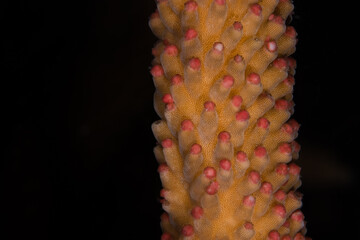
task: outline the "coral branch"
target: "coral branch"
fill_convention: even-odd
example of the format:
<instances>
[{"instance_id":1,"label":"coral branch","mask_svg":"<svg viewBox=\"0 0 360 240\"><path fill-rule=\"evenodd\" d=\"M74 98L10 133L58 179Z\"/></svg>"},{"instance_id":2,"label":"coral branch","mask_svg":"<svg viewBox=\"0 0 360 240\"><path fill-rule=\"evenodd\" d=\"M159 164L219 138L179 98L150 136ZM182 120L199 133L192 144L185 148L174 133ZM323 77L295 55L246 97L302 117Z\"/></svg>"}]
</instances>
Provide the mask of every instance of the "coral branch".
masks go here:
<instances>
[{"instance_id":1,"label":"coral branch","mask_svg":"<svg viewBox=\"0 0 360 240\"><path fill-rule=\"evenodd\" d=\"M296 191L301 185L300 174L301 168L298 164L300 145L296 140L300 126L291 116L294 112L293 90L295 83L296 60L290 56L296 50L297 34L294 28L288 25L294 7L291 0L157 0L157 10L150 16L149 27L159 39L152 50L153 59L150 71L156 89L153 98L155 111L161 119L151 125L157 144L154 148L154 153L159 165L158 170L163 188L160 193L160 202L165 212L161 217L162 239L203 240L207 239L226 240L272 240L305 239L306 230L303 213L299 210L302 205L302 195Z\"/></svg>"}]
</instances>

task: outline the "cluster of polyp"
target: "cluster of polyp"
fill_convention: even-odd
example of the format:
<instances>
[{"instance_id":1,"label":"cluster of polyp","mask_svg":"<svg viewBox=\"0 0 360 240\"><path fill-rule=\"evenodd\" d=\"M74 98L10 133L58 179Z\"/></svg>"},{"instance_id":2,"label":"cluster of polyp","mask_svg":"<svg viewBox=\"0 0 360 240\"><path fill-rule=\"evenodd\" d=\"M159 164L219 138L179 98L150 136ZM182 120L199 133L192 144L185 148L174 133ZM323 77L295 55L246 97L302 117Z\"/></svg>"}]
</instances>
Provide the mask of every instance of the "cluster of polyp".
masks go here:
<instances>
[{"instance_id":1,"label":"cluster of polyp","mask_svg":"<svg viewBox=\"0 0 360 240\"><path fill-rule=\"evenodd\" d=\"M154 108L161 119L153 123L152 129L158 144L153 150L159 163L158 169L163 187L160 194L162 198L161 202L165 212L161 217L162 239L216 239L220 240L247 239L305 239L306 230L303 215L300 209L302 195L295 190L300 186L300 168L295 162L301 146L295 141L300 125L290 118L294 110L293 90L296 61L289 56L294 52L297 40L294 28L286 25L294 8L290 0L157 0L157 10L151 15L149 24L153 32L159 39L152 51L154 56L151 72L156 90L154 94Z\"/></svg>"}]
</instances>

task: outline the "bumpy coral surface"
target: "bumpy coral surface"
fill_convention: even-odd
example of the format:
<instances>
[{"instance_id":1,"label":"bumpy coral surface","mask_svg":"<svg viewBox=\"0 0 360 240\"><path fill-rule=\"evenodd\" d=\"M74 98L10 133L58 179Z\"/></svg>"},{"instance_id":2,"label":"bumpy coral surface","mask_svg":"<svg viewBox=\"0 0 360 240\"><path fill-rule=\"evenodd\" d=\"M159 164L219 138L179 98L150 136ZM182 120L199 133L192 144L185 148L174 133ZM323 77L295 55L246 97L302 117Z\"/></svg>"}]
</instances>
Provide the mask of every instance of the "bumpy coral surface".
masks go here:
<instances>
[{"instance_id":1,"label":"bumpy coral surface","mask_svg":"<svg viewBox=\"0 0 360 240\"><path fill-rule=\"evenodd\" d=\"M153 49L154 60L151 71L156 89L154 96L155 110L161 119L151 126L158 144L153 150L160 165L158 169L163 187L160 193L164 213L161 217L162 239L216 239L220 240L247 239L305 239L304 217L300 209L302 195L295 190L302 184L299 178L300 168L295 162L301 146L295 141L300 124L290 118L293 112L294 104L292 95L296 62L290 55L295 51L296 33L293 27L287 25L294 7L290 0L189 0L158 0L156 12L151 15L149 24L154 34L160 39Z\"/></svg>"}]
</instances>

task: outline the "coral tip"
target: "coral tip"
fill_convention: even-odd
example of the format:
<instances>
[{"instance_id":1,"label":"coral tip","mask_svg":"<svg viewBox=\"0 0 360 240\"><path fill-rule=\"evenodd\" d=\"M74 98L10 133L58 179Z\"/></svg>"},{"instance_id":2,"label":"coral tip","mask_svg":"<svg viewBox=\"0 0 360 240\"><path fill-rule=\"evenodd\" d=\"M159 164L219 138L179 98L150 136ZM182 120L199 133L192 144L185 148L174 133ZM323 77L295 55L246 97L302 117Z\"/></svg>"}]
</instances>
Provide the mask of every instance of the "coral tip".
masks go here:
<instances>
[{"instance_id":1,"label":"coral tip","mask_svg":"<svg viewBox=\"0 0 360 240\"><path fill-rule=\"evenodd\" d=\"M206 111L213 111L214 110L216 105L215 104L215 103L211 101L208 101L204 103L204 107Z\"/></svg>"},{"instance_id":2,"label":"coral tip","mask_svg":"<svg viewBox=\"0 0 360 240\"><path fill-rule=\"evenodd\" d=\"M281 163L279 164L278 164L275 170L278 175L287 175L288 173L288 166L286 164L282 163Z\"/></svg>"},{"instance_id":3,"label":"coral tip","mask_svg":"<svg viewBox=\"0 0 360 240\"><path fill-rule=\"evenodd\" d=\"M172 240L172 238L170 234L168 233L163 233L161 237L161 240Z\"/></svg>"},{"instance_id":4,"label":"coral tip","mask_svg":"<svg viewBox=\"0 0 360 240\"><path fill-rule=\"evenodd\" d=\"M280 189L281 190L276 191L274 194L275 199L280 202L282 202L286 199L287 195L284 191Z\"/></svg>"},{"instance_id":5,"label":"coral tip","mask_svg":"<svg viewBox=\"0 0 360 240\"><path fill-rule=\"evenodd\" d=\"M173 143L173 142L169 137L168 139L164 139L161 143L162 147L164 148L168 148L172 147Z\"/></svg>"},{"instance_id":6,"label":"coral tip","mask_svg":"<svg viewBox=\"0 0 360 240\"><path fill-rule=\"evenodd\" d=\"M293 134L294 132L294 130L290 124L285 123L282 127L281 129L284 131L289 134Z\"/></svg>"},{"instance_id":7,"label":"coral tip","mask_svg":"<svg viewBox=\"0 0 360 240\"><path fill-rule=\"evenodd\" d=\"M273 14L271 14L268 19L270 21L274 21L275 23L282 24L284 23L284 19L280 16Z\"/></svg>"},{"instance_id":8,"label":"coral tip","mask_svg":"<svg viewBox=\"0 0 360 240\"><path fill-rule=\"evenodd\" d=\"M300 128L300 124L294 119L290 119L288 122L288 124L290 124L294 130L294 131L298 131Z\"/></svg>"},{"instance_id":9,"label":"coral tip","mask_svg":"<svg viewBox=\"0 0 360 240\"><path fill-rule=\"evenodd\" d=\"M177 85L183 82L183 77L182 79L181 75L177 74L173 76L171 80L171 81L173 85Z\"/></svg>"},{"instance_id":10,"label":"coral tip","mask_svg":"<svg viewBox=\"0 0 360 240\"><path fill-rule=\"evenodd\" d=\"M228 89L232 87L234 83L234 79L233 77L229 75L225 75L223 78L221 83L223 87Z\"/></svg>"},{"instance_id":11,"label":"coral tip","mask_svg":"<svg viewBox=\"0 0 360 240\"><path fill-rule=\"evenodd\" d=\"M300 233L298 233L294 236L293 240L305 240L305 238L302 233L298 232Z\"/></svg>"},{"instance_id":12,"label":"coral tip","mask_svg":"<svg viewBox=\"0 0 360 240\"><path fill-rule=\"evenodd\" d=\"M273 188L271 184L272 183L267 182L263 182L260 189L260 192L265 194L269 195L273 192Z\"/></svg>"},{"instance_id":13,"label":"coral tip","mask_svg":"<svg viewBox=\"0 0 360 240\"><path fill-rule=\"evenodd\" d=\"M274 66L279 69L284 70L286 69L288 65L288 61L284 58L278 58L274 60L273 63Z\"/></svg>"},{"instance_id":14,"label":"coral tip","mask_svg":"<svg viewBox=\"0 0 360 240\"><path fill-rule=\"evenodd\" d=\"M289 220L287 220L283 223L282 227L286 228L290 228L290 224Z\"/></svg>"},{"instance_id":15,"label":"coral tip","mask_svg":"<svg viewBox=\"0 0 360 240\"><path fill-rule=\"evenodd\" d=\"M299 153L301 149L301 146L298 142L294 141L291 143L294 150L294 152Z\"/></svg>"},{"instance_id":16,"label":"coral tip","mask_svg":"<svg viewBox=\"0 0 360 240\"><path fill-rule=\"evenodd\" d=\"M270 231L272 232L269 232L267 239L268 240L280 240L280 235L278 231L274 230Z\"/></svg>"},{"instance_id":17,"label":"coral tip","mask_svg":"<svg viewBox=\"0 0 360 240\"><path fill-rule=\"evenodd\" d=\"M177 56L178 54L178 50L176 46L174 45L169 45L167 46L166 46L164 50L166 54L170 55L171 56Z\"/></svg>"},{"instance_id":18,"label":"coral tip","mask_svg":"<svg viewBox=\"0 0 360 240\"><path fill-rule=\"evenodd\" d=\"M269 127L270 123L266 118L260 118L259 120L258 118L257 125L257 126L261 128L266 129Z\"/></svg>"},{"instance_id":19,"label":"coral tip","mask_svg":"<svg viewBox=\"0 0 360 240\"><path fill-rule=\"evenodd\" d=\"M182 235L188 237L193 235L194 233L194 229L192 225L188 224L189 225L185 225L182 230Z\"/></svg>"},{"instance_id":20,"label":"coral tip","mask_svg":"<svg viewBox=\"0 0 360 240\"><path fill-rule=\"evenodd\" d=\"M203 215L204 211L202 210L204 209L199 206L195 206L191 211L191 215L196 219L200 219Z\"/></svg>"},{"instance_id":21,"label":"coral tip","mask_svg":"<svg viewBox=\"0 0 360 240\"><path fill-rule=\"evenodd\" d=\"M237 63L239 63L243 61L244 60L242 56L241 55L237 55L234 57L234 61Z\"/></svg>"},{"instance_id":22,"label":"coral tip","mask_svg":"<svg viewBox=\"0 0 360 240\"><path fill-rule=\"evenodd\" d=\"M187 119L183 121L182 121L181 125L181 129L184 131L190 131L194 129L194 125L191 120Z\"/></svg>"},{"instance_id":23,"label":"coral tip","mask_svg":"<svg viewBox=\"0 0 360 240\"><path fill-rule=\"evenodd\" d=\"M291 240L291 236L289 235L286 235L282 236L281 240Z\"/></svg>"},{"instance_id":24,"label":"coral tip","mask_svg":"<svg viewBox=\"0 0 360 240\"><path fill-rule=\"evenodd\" d=\"M235 116L237 121L247 121L250 117L249 113L245 110L240 110L242 111L237 112Z\"/></svg>"},{"instance_id":25,"label":"coral tip","mask_svg":"<svg viewBox=\"0 0 360 240\"><path fill-rule=\"evenodd\" d=\"M301 170L301 168L297 165L295 163L291 163L290 165L289 163L289 173L292 175L299 175Z\"/></svg>"},{"instance_id":26,"label":"coral tip","mask_svg":"<svg viewBox=\"0 0 360 240\"><path fill-rule=\"evenodd\" d=\"M192 154L199 154L202 150L202 149L201 145L197 144L193 144L191 147L190 152Z\"/></svg>"},{"instance_id":27,"label":"coral tip","mask_svg":"<svg viewBox=\"0 0 360 240\"><path fill-rule=\"evenodd\" d=\"M256 4L252 4L250 7L251 12L256 15L259 16L261 15L262 9L262 8L259 4L255 3Z\"/></svg>"},{"instance_id":28,"label":"coral tip","mask_svg":"<svg viewBox=\"0 0 360 240\"><path fill-rule=\"evenodd\" d=\"M161 173L165 172L169 170L169 166L168 168L167 164L163 163L164 164L160 164L158 168L158 172Z\"/></svg>"},{"instance_id":29,"label":"coral tip","mask_svg":"<svg viewBox=\"0 0 360 240\"><path fill-rule=\"evenodd\" d=\"M299 192L294 191L290 191L288 194L288 198L289 197L293 199L297 199L295 200L301 201L303 197L303 194Z\"/></svg>"},{"instance_id":30,"label":"coral tip","mask_svg":"<svg viewBox=\"0 0 360 240\"><path fill-rule=\"evenodd\" d=\"M204 176L208 178L208 179L212 179L216 177L216 173L217 174L215 169L212 167L206 167L203 172Z\"/></svg>"},{"instance_id":31,"label":"coral tip","mask_svg":"<svg viewBox=\"0 0 360 240\"><path fill-rule=\"evenodd\" d=\"M273 208L274 213L282 218L285 218L286 216L286 211L285 207L281 204L277 204L279 205L275 205Z\"/></svg>"},{"instance_id":32,"label":"coral tip","mask_svg":"<svg viewBox=\"0 0 360 240\"><path fill-rule=\"evenodd\" d=\"M287 58L290 68L291 68L295 69L297 64L295 59L291 57L289 57Z\"/></svg>"},{"instance_id":33,"label":"coral tip","mask_svg":"<svg viewBox=\"0 0 360 240\"><path fill-rule=\"evenodd\" d=\"M295 211L293 214L292 212L291 219L295 221L300 222L304 220L304 216L302 212L299 210Z\"/></svg>"},{"instance_id":34,"label":"coral tip","mask_svg":"<svg viewBox=\"0 0 360 240\"><path fill-rule=\"evenodd\" d=\"M290 86L291 86L295 85L295 80L293 76L289 75L288 76L285 80L284 78L284 83Z\"/></svg>"},{"instance_id":35,"label":"coral tip","mask_svg":"<svg viewBox=\"0 0 360 240\"><path fill-rule=\"evenodd\" d=\"M169 103L173 103L173 99L171 95L169 94L165 94L162 99L163 102L167 104Z\"/></svg>"},{"instance_id":36,"label":"coral tip","mask_svg":"<svg viewBox=\"0 0 360 240\"><path fill-rule=\"evenodd\" d=\"M267 41L265 44L267 50L271 52L275 52L277 49L277 45L276 41L270 40L272 41Z\"/></svg>"},{"instance_id":37,"label":"coral tip","mask_svg":"<svg viewBox=\"0 0 360 240\"><path fill-rule=\"evenodd\" d=\"M153 49L151 51L153 56L155 57L159 55L159 51L155 48L151 48Z\"/></svg>"},{"instance_id":38,"label":"coral tip","mask_svg":"<svg viewBox=\"0 0 360 240\"><path fill-rule=\"evenodd\" d=\"M213 46L213 50L217 53L222 53L224 49L224 47L223 43L219 42L215 42Z\"/></svg>"},{"instance_id":39,"label":"coral tip","mask_svg":"<svg viewBox=\"0 0 360 240\"><path fill-rule=\"evenodd\" d=\"M255 156L261 158L266 156L267 152L266 148L262 146L259 146L255 148L254 152Z\"/></svg>"},{"instance_id":40,"label":"coral tip","mask_svg":"<svg viewBox=\"0 0 360 240\"><path fill-rule=\"evenodd\" d=\"M287 100L283 99L278 99L277 101L276 99L275 105L275 109L280 110L287 110L289 107L289 102Z\"/></svg>"},{"instance_id":41,"label":"coral tip","mask_svg":"<svg viewBox=\"0 0 360 240\"><path fill-rule=\"evenodd\" d=\"M206 189L206 193L210 194L208 195L212 195L216 194L219 188L219 183L216 181L214 181L210 183Z\"/></svg>"},{"instance_id":42,"label":"coral tip","mask_svg":"<svg viewBox=\"0 0 360 240\"><path fill-rule=\"evenodd\" d=\"M251 195L247 195L249 196L245 196L243 199L243 204L248 207L253 207L255 204L255 198Z\"/></svg>"},{"instance_id":43,"label":"coral tip","mask_svg":"<svg viewBox=\"0 0 360 240\"><path fill-rule=\"evenodd\" d=\"M290 26L287 26L285 33L286 36L287 34L287 36L292 38L296 38L297 34L294 27Z\"/></svg>"},{"instance_id":44,"label":"coral tip","mask_svg":"<svg viewBox=\"0 0 360 240\"><path fill-rule=\"evenodd\" d=\"M248 179L254 184L258 184L260 181L260 176L259 172L255 171L251 171L249 174Z\"/></svg>"},{"instance_id":45,"label":"coral tip","mask_svg":"<svg viewBox=\"0 0 360 240\"><path fill-rule=\"evenodd\" d=\"M185 36L185 40L190 40L196 38L198 34L196 30L192 29L190 29L186 31Z\"/></svg>"},{"instance_id":46,"label":"coral tip","mask_svg":"<svg viewBox=\"0 0 360 240\"><path fill-rule=\"evenodd\" d=\"M289 102L289 109L292 109L292 111L295 105L294 101L292 100L290 101Z\"/></svg>"},{"instance_id":47,"label":"coral tip","mask_svg":"<svg viewBox=\"0 0 360 240\"><path fill-rule=\"evenodd\" d=\"M231 137L230 133L226 131L223 131L219 133L218 138L221 142L229 142L231 138Z\"/></svg>"},{"instance_id":48,"label":"coral tip","mask_svg":"<svg viewBox=\"0 0 360 240\"><path fill-rule=\"evenodd\" d=\"M292 148L291 144L287 143L283 143L279 145L279 151L284 154L287 154L288 155L292 153Z\"/></svg>"},{"instance_id":49,"label":"coral tip","mask_svg":"<svg viewBox=\"0 0 360 240\"><path fill-rule=\"evenodd\" d=\"M220 167L224 170L229 171L231 167L231 162L227 159L222 159L220 162Z\"/></svg>"},{"instance_id":50,"label":"coral tip","mask_svg":"<svg viewBox=\"0 0 360 240\"><path fill-rule=\"evenodd\" d=\"M169 222L167 221L169 221L169 217L168 213L164 212L165 213L161 214L160 219L161 217L161 221Z\"/></svg>"},{"instance_id":51,"label":"coral tip","mask_svg":"<svg viewBox=\"0 0 360 240\"><path fill-rule=\"evenodd\" d=\"M197 71L200 70L201 64L201 62L199 58L192 58L189 62L189 64L190 68Z\"/></svg>"},{"instance_id":52,"label":"coral tip","mask_svg":"<svg viewBox=\"0 0 360 240\"><path fill-rule=\"evenodd\" d=\"M166 46L170 45L170 42L166 39L164 39L163 42L164 46Z\"/></svg>"},{"instance_id":53,"label":"coral tip","mask_svg":"<svg viewBox=\"0 0 360 240\"><path fill-rule=\"evenodd\" d=\"M235 21L233 24L234 29L238 31L241 31L243 29L243 25L238 21Z\"/></svg>"},{"instance_id":54,"label":"coral tip","mask_svg":"<svg viewBox=\"0 0 360 240\"><path fill-rule=\"evenodd\" d=\"M251 222L247 222L244 224L244 228L248 230L252 230L253 228L253 224Z\"/></svg>"},{"instance_id":55,"label":"coral tip","mask_svg":"<svg viewBox=\"0 0 360 240\"><path fill-rule=\"evenodd\" d=\"M160 18L159 12L157 11L153 12L150 16L150 19L156 19Z\"/></svg>"},{"instance_id":56,"label":"coral tip","mask_svg":"<svg viewBox=\"0 0 360 240\"><path fill-rule=\"evenodd\" d=\"M199 5L195 2L197 1L189 0L191 1L187 1L185 4L185 11L192 12L196 10L198 6Z\"/></svg>"},{"instance_id":57,"label":"coral tip","mask_svg":"<svg viewBox=\"0 0 360 240\"><path fill-rule=\"evenodd\" d=\"M167 103L169 104L165 104L167 105L165 106L167 111L170 111L175 109L175 104L173 103Z\"/></svg>"},{"instance_id":58,"label":"coral tip","mask_svg":"<svg viewBox=\"0 0 360 240\"><path fill-rule=\"evenodd\" d=\"M167 190L163 189L161 189L160 194L161 197L166 198L166 196Z\"/></svg>"},{"instance_id":59,"label":"coral tip","mask_svg":"<svg viewBox=\"0 0 360 240\"><path fill-rule=\"evenodd\" d=\"M240 152L237 152L236 156L236 160L240 162L244 162L248 161L248 159L246 153L242 151L238 151Z\"/></svg>"},{"instance_id":60,"label":"coral tip","mask_svg":"<svg viewBox=\"0 0 360 240\"><path fill-rule=\"evenodd\" d=\"M247 77L247 81L250 83L255 85L260 84L261 78L260 80L260 76L256 73L250 73Z\"/></svg>"},{"instance_id":61,"label":"coral tip","mask_svg":"<svg viewBox=\"0 0 360 240\"><path fill-rule=\"evenodd\" d=\"M226 1L227 0L215 0L215 3L219 5L225 5Z\"/></svg>"},{"instance_id":62,"label":"coral tip","mask_svg":"<svg viewBox=\"0 0 360 240\"><path fill-rule=\"evenodd\" d=\"M164 75L164 71L161 65L156 65L152 67L150 73L151 71L152 76L155 77L159 77Z\"/></svg>"},{"instance_id":63,"label":"coral tip","mask_svg":"<svg viewBox=\"0 0 360 240\"><path fill-rule=\"evenodd\" d=\"M240 107L243 101L242 97L238 95L235 95L232 99L232 104L236 107Z\"/></svg>"}]
</instances>

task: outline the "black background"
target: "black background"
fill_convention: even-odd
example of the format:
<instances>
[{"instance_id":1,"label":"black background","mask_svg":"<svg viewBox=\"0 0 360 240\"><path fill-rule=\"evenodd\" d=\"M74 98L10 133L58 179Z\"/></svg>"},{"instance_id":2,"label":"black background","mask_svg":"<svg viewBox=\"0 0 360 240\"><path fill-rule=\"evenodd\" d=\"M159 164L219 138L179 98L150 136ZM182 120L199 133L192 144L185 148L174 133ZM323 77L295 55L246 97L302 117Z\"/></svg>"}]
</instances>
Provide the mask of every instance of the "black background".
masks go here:
<instances>
[{"instance_id":1,"label":"black background","mask_svg":"<svg viewBox=\"0 0 360 240\"><path fill-rule=\"evenodd\" d=\"M104 0L100 1L3 1L1 5L1 94L4 148L1 175L1 215L6 221L0 234L2 239L160 239L159 217L162 211L159 202L160 180L156 171L157 165L152 152L155 142L150 127L151 123L158 119L152 107L153 84L149 72L151 49L156 40L148 27L148 17L155 8L153 0L129 1ZM299 40L295 57L298 63L295 90L296 113L294 117L302 124L298 140L302 146L301 157L299 164L302 168L303 211L308 223L308 235L316 239L342 239L359 237L358 228L360 221L358 179L358 90L358 41L356 8L349 3L326 4L300 0L295 2L295 15L292 23L297 29Z\"/></svg>"}]
</instances>

